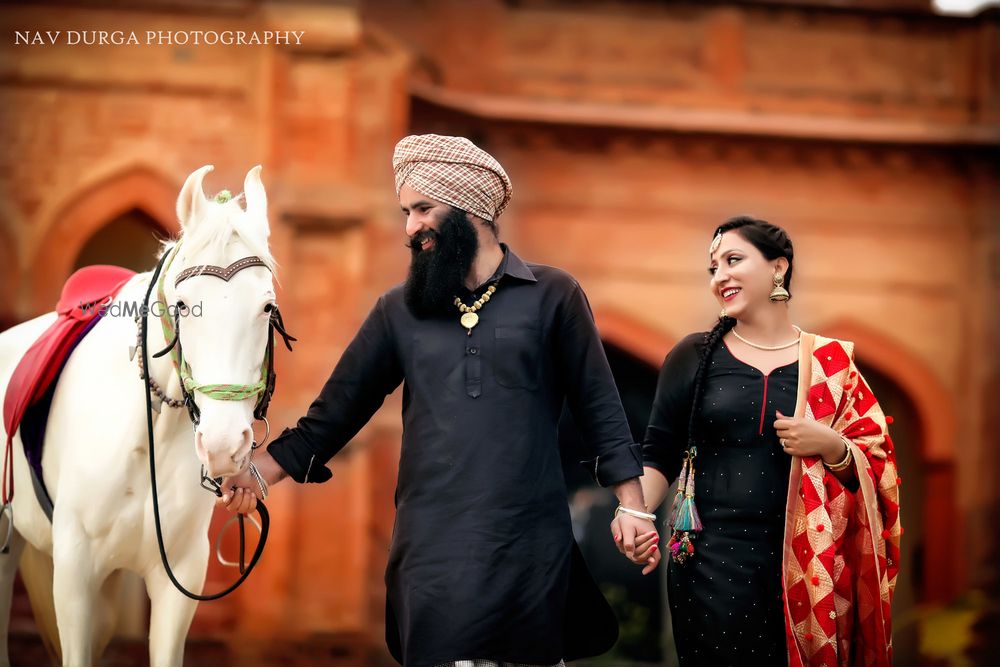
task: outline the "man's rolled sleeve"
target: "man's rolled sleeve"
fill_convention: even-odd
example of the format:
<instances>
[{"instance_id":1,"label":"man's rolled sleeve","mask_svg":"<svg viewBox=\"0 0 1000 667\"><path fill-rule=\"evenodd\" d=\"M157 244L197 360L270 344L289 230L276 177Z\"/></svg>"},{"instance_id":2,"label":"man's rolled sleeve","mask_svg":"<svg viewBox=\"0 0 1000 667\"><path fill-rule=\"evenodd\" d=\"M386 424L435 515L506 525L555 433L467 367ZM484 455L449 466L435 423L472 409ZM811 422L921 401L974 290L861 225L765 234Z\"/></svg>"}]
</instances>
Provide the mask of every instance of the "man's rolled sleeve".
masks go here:
<instances>
[{"instance_id":1,"label":"man's rolled sleeve","mask_svg":"<svg viewBox=\"0 0 1000 667\"><path fill-rule=\"evenodd\" d=\"M286 428L276 440L268 446L268 452L293 480L299 483L322 483L332 478L332 473L322 460L317 460L319 455L310 449L294 430Z\"/></svg>"},{"instance_id":2,"label":"man's rolled sleeve","mask_svg":"<svg viewBox=\"0 0 1000 667\"><path fill-rule=\"evenodd\" d=\"M589 460L581 462L588 470L597 484L605 487L617 484L639 476L643 475L642 454L642 447L639 443L626 446L618 446L606 453Z\"/></svg>"}]
</instances>

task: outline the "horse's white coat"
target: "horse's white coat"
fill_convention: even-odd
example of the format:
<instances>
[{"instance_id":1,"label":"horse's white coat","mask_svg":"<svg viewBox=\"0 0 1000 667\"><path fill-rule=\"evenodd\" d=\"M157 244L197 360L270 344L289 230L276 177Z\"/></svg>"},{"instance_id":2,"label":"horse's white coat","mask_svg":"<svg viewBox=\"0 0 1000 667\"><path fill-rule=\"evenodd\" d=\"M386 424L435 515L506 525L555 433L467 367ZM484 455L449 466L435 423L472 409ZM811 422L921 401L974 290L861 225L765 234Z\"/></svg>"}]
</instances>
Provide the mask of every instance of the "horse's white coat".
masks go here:
<instances>
[{"instance_id":1,"label":"horse's white coat","mask_svg":"<svg viewBox=\"0 0 1000 667\"><path fill-rule=\"evenodd\" d=\"M162 568L155 535L149 474L144 391L136 360L129 360L129 347L135 343L137 326L132 317L104 317L75 349L58 382L48 423L43 457L44 479L56 507L51 525L35 499L19 435L14 438L15 494L13 505L15 532L12 554L0 556L0 665L7 665L7 631L12 583L19 556L27 541L32 554L51 557L53 598L63 665L91 665L114 614L107 597L120 569L134 571L144 578L151 602L150 641L151 666L182 665L184 640L197 605L174 589ZM188 176L176 206L183 228L181 250L165 279L167 302L201 306L201 316L181 317L181 345L197 383L251 384L259 380L269 324L263 307L274 300L272 272L262 266L242 270L228 283L211 276L193 276L174 288L174 277L184 268L205 263L224 267L244 256L257 255L274 268L269 251L266 200L258 166L248 172L244 186L246 212L234 200L221 205L205 197L201 180L213 168L207 165ZM215 497L199 487L201 464L214 476L230 475L245 467L252 438L252 410L256 400L220 401L196 395L202 418L196 435L186 410L163 406L154 419L159 500L168 557L175 575L190 591L202 591L209 553L207 532ZM56 317L52 312L0 333L0 397L22 355ZM152 314L147 321L151 374L171 397L181 397L179 379L169 355L154 360L151 355L167 345L158 319ZM136 275L119 293L117 301L142 303L151 273ZM29 589L49 582L27 582Z\"/></svg>"}]
</instances>

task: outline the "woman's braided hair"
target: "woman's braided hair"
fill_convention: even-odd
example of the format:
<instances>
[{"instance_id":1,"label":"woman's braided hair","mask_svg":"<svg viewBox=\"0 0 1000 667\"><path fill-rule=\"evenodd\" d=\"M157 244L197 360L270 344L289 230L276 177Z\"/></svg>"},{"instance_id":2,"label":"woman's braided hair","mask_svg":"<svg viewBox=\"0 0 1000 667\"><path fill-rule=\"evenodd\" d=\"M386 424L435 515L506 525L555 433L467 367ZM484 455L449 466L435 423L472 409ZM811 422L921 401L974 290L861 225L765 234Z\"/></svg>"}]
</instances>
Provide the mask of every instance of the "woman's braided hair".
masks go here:
<instances>
[{"instance_id":1,"label":"woman's braided hair","mask_svg":"<svg viewBox=\"0 0 1000 667\"><path fill-rule=\"evenodd\" d=\"M739 216L730 219L716 229L713 233L713 237L735 229L743 239L755 246L768 261L784 257L788 262L788 268L784 276L784 286L790 292L794 254L791 240L783 229L770 223L747 216ZM704 344L699 353L699 362L695 376L692 407L689 420L688 437L688 451L696 445L696 425L700 415L702 399L704 394L704 382L712 354L725 334L736 325L737 319L730 317L721 317L714 327L706 334Z\"/></svg>"}]
</instances>

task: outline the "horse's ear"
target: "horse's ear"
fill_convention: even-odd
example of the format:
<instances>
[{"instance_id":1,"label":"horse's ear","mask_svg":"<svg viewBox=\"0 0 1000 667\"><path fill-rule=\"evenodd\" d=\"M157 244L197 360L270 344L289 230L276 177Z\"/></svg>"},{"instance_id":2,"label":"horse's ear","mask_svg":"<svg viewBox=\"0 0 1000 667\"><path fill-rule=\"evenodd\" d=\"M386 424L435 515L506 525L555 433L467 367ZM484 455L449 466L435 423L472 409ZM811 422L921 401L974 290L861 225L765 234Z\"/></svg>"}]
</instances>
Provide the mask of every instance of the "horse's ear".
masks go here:
<instances>
[{"instance_id":1,"label":"horse's ear","mask_svg":"<svg viewBox=\"0 0 1000 667\"><path fill-rule=\"evenodd\" d=\"M203 180L206 174L214 170L214 165L206 165L191 173L187 178L178 198L176 212L182 228L187 231L194 222L202 217L207 207L208 202L203 189Z\"/></svg>"},{"instance_id":2,"label":"horse's ear","mask_svg":"<svg viewBox=\"0 0 1000 667\"><path fill-rule=\"evenodd\" d=\"M262 169L261 165L257 165L248 171L244 185L244 192L246 212L250 223L261 227L265 237L269 236L269 227L267 215L267 196L260 176Z\"/></svg>"}]
</instances>

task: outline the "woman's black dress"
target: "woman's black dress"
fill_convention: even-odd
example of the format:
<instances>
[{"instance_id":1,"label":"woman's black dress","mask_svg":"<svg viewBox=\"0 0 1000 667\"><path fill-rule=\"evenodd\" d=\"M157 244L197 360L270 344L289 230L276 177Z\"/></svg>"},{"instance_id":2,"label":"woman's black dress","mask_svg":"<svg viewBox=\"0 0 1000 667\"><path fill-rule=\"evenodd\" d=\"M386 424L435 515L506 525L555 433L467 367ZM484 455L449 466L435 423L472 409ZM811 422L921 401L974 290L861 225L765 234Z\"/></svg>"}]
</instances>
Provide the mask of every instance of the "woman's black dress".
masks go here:
<instances>
[{"instance_id":1,"label":"woman's black dress","mask_svg":"<svg viewBox=\"0 0 1000 667\"><path fill-rule=\"evenodd\" d=\"M767 376L734 356L724 342L719 343L709 359L701 411L696 423L695 502L705 528L694 541L695 554L681 566L669 560L669 551L664 547L664 558L669 561L668 594L675 638L681 665L785 665L787 661L781 594L781 567L785 508L791 459L781 448L773 426L776 411L792 416L795 406L798 372L797 362L776 369ZM659 469L672 482L678 474L688 438L688 428L699 353L704 346L704 334L695 334L682 340L669 354L661 371L644 447L645 465ZM672 495L663 508L667 512Z\"/></svg>"}]
</instances>

